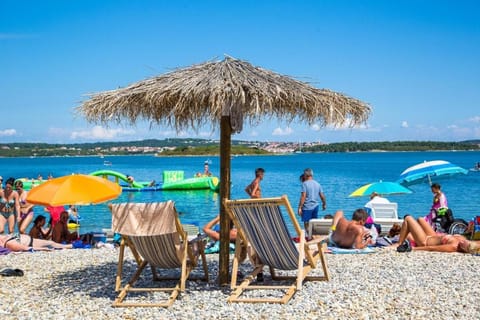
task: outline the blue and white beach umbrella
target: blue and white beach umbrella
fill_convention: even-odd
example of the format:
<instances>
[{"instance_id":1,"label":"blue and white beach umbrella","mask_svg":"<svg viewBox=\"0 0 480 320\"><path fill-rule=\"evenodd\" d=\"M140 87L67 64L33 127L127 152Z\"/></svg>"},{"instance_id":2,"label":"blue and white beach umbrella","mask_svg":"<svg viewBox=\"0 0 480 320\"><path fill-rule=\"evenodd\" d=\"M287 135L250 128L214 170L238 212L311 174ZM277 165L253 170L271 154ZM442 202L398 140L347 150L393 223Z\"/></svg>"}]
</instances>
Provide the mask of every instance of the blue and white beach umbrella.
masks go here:
<instances>
[{"instance_id":1,"label":"blue and white beach umbrella","mask_svg":"<svg viewBox=\"0 0 480 320\"><path fill-rule=\"evenodd\" d=\"M467 174L468 170L451 163L447 161L441 160L435 160L433 161L426 161L422 163L412 166L404 170L401 174L397 182L403 184L401 185L407 186L424 182L428 182L430 185L434 181L440 178L446 178L457 175L462 174Z\"/></svg>"}]
</instances>

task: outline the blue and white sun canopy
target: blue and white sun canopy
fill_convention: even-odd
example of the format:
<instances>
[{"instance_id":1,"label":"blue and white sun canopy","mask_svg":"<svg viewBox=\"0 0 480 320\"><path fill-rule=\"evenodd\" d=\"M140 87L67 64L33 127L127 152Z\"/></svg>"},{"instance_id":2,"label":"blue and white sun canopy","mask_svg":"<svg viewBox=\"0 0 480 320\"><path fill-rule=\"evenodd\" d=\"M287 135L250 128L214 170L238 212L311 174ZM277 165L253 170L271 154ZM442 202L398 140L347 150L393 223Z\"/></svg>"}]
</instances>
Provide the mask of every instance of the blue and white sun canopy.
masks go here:
<instances>
[{"instance_id":1,"label":"blue and white sun canopy","mask_svg":"<svg viewBox=\"0 0 480 320\"><path fill-rule=\"evenodd\" d=\"M412 166L404 170L401 174L397 182L403 184L401 185L407 186L424 182L433 183L431 182L437 180L440 178L446 178L457 175L462 174L467 174L468 170L451 163L447 161L439 160L435 160L433 161L426 161L422 163Z\"/></svg>"}]
</instances>

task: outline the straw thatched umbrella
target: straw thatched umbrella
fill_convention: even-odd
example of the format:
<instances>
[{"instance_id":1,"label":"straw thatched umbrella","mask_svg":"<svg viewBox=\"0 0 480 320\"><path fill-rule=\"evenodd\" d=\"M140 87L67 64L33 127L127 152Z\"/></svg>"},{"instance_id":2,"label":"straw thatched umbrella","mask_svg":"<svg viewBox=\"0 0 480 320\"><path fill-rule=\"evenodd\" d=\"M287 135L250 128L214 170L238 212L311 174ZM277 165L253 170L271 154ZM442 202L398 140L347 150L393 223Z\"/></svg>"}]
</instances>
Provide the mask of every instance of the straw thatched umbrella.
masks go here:
<instances>
[{"instance_id":1,"label":"straw thatched umbrella","mask_svg":"<svg viewBox=\"0 0 480 320\"><path fill-rule=\"evenodd\" d=\"M365 122L370 112L369 106L359 100L328 90L315 88L308 84L250 64L227 56L224 60L209 62L175 70L156 77L135 83L125 88L93 94L77 110L91 123L125 122L134 124L138 120L147 120L152 124L173 126L178 130L189 128L197 129L205 125L220 125L220 195L222 200L230 197L230 156L231 134L241 132L244 120L256 125L262 117L275 117L289 121L296 120L304 121L309 124L318 123L322 126L346 124L355 125ZM222 201L220 211L221 240L219 264L219 283L224 284L228 283L229 249L228 243L229 233L229 223Z\"/></svg>"}]
</instances>

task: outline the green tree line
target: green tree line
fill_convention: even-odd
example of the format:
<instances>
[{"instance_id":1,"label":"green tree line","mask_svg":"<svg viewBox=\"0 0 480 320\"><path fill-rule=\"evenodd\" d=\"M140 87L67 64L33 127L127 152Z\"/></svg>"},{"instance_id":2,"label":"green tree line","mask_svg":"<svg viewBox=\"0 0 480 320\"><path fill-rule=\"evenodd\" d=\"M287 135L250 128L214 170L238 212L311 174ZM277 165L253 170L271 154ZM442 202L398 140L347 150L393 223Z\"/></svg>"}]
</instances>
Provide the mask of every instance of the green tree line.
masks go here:
<instances>
[{"instance_id":1,"label":"green tree line","mask_svg":"<svg viewBox=\"0 0 480 320\"><path fill-rule=\"evenodd\" d=\"M326 144L303 148L302 151L313 152L355 152L380 151L429 151L454 150L458 151L475 150L480 150L479 144L464 142L448 142L426 141L396 141L392 142L388 141L384 141L380 142L347 142Z\"/></svg>"}]
</instances>

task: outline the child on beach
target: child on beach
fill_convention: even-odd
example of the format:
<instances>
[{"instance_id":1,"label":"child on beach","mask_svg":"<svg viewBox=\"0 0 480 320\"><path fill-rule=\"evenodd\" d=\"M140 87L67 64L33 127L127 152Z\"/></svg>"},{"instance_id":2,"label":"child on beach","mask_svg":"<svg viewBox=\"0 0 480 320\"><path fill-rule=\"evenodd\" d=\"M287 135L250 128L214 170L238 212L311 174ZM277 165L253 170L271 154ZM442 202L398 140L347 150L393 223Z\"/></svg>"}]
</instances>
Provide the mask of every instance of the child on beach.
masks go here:
<instances>
[{"instance_id":1,"label":"child on beach","mask_svg":"<svg viewBox=\"0 0 480 320\"><path fill-rule=\"evenodd\" d=\"M245 192L253 199L254 198L261 198L261 194L260 181L262 181L264 176L265 170L262 168L257 168L255 171L255 179L245 188Z\"/></svg>"},{"instance_id":2,"label":"child on beach","mask_svg":"<svg viewBox=\"0 0 480 320\"><path fill-rule=\"evenodd\" d=\"M265 171L263 168L257 168L255 171L255 178L245 189L245 191L252 199L257 198L261 198L262 196L261 192L260 183L263 179ZM263 277L263 272L259 272L257 275L257 282L263 282L264 278Z\"/></svg>"}]
</instances>

